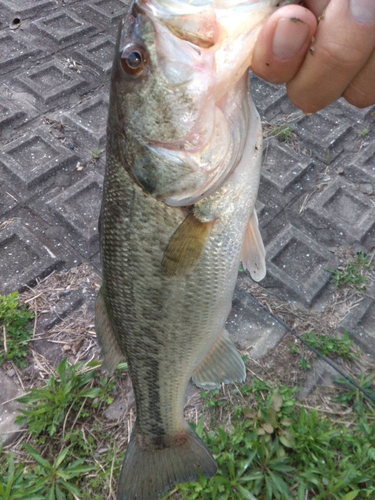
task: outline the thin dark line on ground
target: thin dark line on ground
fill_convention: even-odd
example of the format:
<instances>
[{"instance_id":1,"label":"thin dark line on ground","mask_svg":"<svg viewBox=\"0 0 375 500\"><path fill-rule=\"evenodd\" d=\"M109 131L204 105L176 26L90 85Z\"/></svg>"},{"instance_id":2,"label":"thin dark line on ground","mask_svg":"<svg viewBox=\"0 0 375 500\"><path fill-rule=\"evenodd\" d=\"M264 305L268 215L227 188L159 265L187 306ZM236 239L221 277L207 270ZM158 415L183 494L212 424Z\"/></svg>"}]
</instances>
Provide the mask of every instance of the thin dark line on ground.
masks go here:
<instances>
[{"instance_id":1,"label":"thin dark line on ground","mask_svg":"<svg viewBox=\"0 0 375 500\"><path fill-rule=\"evenodd\" d=\"M276 321L281 325L311 350L319 357L329 365L337 372L343 377L351 384L359 390L369 399L375 404L375 398L365 390L356 382L348 375L335 365L332 361L309 344L304 338L299 335L282 320L259 302L252 294L251 292L248 292L252 300L262 309L267 313Z\"/></svg>"}]
</instances>

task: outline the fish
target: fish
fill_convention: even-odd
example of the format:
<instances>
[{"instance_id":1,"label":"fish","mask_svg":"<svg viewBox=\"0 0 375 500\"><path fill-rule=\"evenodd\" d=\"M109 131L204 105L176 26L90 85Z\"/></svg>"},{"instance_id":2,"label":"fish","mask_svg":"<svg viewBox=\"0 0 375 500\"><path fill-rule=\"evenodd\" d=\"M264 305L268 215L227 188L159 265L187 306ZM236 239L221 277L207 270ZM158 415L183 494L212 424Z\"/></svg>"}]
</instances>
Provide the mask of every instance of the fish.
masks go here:
<instances>
[{"instance_id":1,"label":"fish","mask_svg":"<svg viewBox=\"0 0 375 500\"><path fill-rule=\"evenodd\" d=\"M156 500L175 484L197 480L200 473L209 478L216 473L217 465L209 449L184 419L184 407L189 379L205 391L246 379L246 369L240 354L225 329L240 263L257 282L265 276L265 251L259 229L255 205L259 185L262 150L262 134L260 118L249 94L248 70L256 37L262 25L279 3L275 0L190 0L134 0L120 22L112 71L107 131L107 158L99 226L102 267L102 283L96 303L96 330L106 369L112 373L120 361L127 360L136 402L136 421L130 437L118 485L117 500Z\"/></svg>"}]
</instances>

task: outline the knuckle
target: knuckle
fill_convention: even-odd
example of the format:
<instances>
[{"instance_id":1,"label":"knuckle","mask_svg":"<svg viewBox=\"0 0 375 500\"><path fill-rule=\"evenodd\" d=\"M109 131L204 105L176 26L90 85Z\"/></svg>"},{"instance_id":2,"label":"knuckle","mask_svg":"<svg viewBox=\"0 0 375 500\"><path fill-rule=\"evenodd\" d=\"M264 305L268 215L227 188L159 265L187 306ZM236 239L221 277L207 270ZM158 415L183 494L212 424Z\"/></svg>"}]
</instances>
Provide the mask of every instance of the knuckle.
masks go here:
<instances>
[{"instance_id":1,"label":"knuckle","mask_svg":"<svg viewBox=\"0 0 375 500\"><path fill-rule=\"evenodd\" d=\"M340 67L346 70L353 70L362 65L366 55L362 49L358 47L340 42L336 40L331 39L319 46L320 56L329 67L336 68Z\"/></svg>"}]
</instances>

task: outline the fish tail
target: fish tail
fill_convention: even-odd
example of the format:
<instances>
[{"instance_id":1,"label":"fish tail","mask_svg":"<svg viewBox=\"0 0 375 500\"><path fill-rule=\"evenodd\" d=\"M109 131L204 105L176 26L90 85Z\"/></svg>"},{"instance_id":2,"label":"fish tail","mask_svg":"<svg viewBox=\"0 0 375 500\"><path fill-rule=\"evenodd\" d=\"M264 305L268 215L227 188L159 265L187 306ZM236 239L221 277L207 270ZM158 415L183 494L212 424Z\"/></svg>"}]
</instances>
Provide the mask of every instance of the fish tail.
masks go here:
<instances>
[{"instance_id":1,"label":"fish tail","mask_svg":"<svg viewBox=\"0 0 375 500\"><path fill-rule=\"evenodd\" d=\"M198 480L198 470L207 477L212 477L217 472L217 464L205 444L193 430L187 425L184 433L180 434L176 440L174 445L162 448L147 450L142 450L139 444L135 426L133 430L127 450L119 481L117 500L157 500L163 496L169 488L178 483L188 482Z\"/></svg>"}]
</instances>

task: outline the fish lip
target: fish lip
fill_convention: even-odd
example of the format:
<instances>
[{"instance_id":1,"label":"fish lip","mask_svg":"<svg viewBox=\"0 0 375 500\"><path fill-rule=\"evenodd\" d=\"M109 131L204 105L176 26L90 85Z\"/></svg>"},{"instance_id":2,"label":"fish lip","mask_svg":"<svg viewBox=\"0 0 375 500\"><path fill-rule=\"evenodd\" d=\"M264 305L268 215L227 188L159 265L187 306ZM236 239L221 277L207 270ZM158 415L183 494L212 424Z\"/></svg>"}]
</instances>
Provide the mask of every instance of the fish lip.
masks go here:
<instances>
[{"instance_id":1,"label":"fish lip","mask_svg":"<svg viewBox=\"0 0 375 500\"><path fill-rule=\"evenodd\" d=\"M301 4L302 2L298 0L281 0L275 5L278 7L282 7L291 4Z\"/></svg>"}]
</instances>

